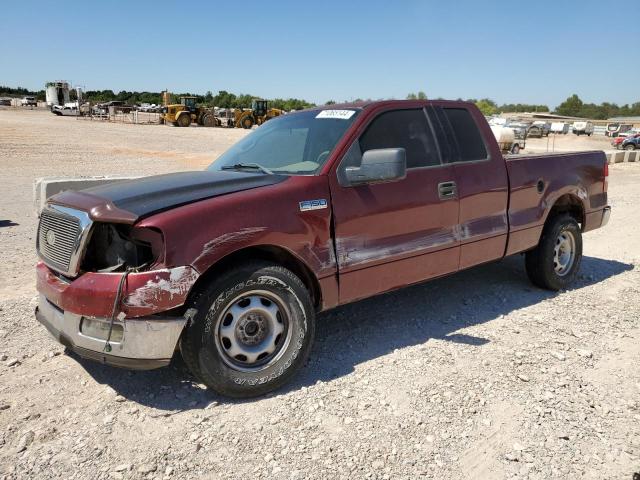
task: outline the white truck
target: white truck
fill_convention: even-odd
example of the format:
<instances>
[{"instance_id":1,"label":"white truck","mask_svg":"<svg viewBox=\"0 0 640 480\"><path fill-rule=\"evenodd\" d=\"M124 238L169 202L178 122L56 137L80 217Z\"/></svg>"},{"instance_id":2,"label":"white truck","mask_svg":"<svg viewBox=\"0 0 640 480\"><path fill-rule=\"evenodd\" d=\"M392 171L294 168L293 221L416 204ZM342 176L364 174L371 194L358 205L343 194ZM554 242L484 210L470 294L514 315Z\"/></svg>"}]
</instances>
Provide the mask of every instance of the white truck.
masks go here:
<instances>
[{"instance_id":1,"label":"white truck","mask_svg":"<svg viewBox=\"0 0 640 480\"><path fill-rule=\"evenodd\" d=\"M21 99L21 106L26 107L37 107L37 101L35 97L33 96L26 96Z\"/></svg>"},{"instance_id":2,"label":"white truck","mask_svg":"<svg viewBox=\"0 0 640 480\"><path fill-rule=\"evenodd\" d=\"M572 130L574 134L578 135L585 135L590 136L593 134L594 126L592 122L588 121L578 121L573 123Z\"/></svg>"}]
</instances>

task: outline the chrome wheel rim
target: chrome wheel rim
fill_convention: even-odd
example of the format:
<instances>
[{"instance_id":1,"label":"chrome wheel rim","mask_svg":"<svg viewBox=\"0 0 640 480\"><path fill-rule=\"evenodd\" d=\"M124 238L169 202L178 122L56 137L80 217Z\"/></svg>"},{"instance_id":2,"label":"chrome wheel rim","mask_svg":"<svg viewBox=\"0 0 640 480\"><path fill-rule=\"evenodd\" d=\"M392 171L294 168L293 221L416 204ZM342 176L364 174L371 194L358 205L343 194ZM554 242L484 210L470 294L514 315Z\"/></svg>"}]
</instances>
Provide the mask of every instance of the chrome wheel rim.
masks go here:
<instances>
[{"instance_id":1,"label":"chrome wheel rim","mask_svg":"<svg viewBox=\"0 0 640 480\"><path fill-rule=\"evenodd\" d=\"M557 237L554 248L554 269L557 275L562 276L566 275L571 269L575 261L575 256L576 244L574 235L568 231L563 231Z\"/></svg>"},{"instance_id":2,"label":"chrome wheel rim","mask_svg":"<svg viewBox=\"0 0 640 480\"><path fill-rule=\"evenodd\" d=\"M217 319L215 334L216 346L221 357L227 365L237 370L251 372L265 369L277 362L289 344L291 335L290 331L289 310L279 297L268 291L257 290L244 293L232 300L227 307Z\"/></svg>"}]
</instances>

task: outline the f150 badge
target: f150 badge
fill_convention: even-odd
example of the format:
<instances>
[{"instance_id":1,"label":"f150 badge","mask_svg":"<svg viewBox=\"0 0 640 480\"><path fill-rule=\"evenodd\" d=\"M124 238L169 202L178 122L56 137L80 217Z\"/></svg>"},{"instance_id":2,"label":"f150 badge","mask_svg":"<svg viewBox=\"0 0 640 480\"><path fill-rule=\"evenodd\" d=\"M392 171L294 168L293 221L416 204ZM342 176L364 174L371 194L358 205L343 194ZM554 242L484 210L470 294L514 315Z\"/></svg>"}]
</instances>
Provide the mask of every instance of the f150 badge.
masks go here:
<instances>
[{"instance_id":1,"label":"f150 badge","mask_svg":"<svg viewBox=\"0 0 640 480\"><path fill-rule=\"evenodd\" d=\"M317 199L315 200L307 200L299 202L300 211L305 211L321 209L327 208L328 204L326 199Z\"/></svg>"}]
</instances>

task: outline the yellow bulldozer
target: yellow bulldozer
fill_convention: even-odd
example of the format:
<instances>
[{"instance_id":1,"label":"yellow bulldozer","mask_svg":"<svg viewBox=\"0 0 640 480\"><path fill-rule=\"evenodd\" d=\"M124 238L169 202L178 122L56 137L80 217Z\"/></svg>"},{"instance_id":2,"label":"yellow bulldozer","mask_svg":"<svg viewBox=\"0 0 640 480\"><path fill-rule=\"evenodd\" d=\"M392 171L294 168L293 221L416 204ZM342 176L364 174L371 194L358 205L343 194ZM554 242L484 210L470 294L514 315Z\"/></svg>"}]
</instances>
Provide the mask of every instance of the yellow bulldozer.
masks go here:
<instances>
[{"instance_id":1,"label":"yellow bulldozer","mask_svg":"<svg viewBox=\"0 0 640 480\"><path fill-rule=\"evenodd\" d=\"M220 122L215 116L213 110L203 107L196 106L196 97L190 96L186 96L180 97L180 104L171 104L167 105L166 98L165 99L165 105L163 108L162 118L165 123L169 123L179 127L189 127L192 122L202 126L209 127L220 126Z\"/></svg>"},{"instance_id":2,"label":"yellow bulldozer","mask_svg":"<svg viewBox=\"0 0 640 480\"><path fill-rule=\"evenodd\" d=\"M234 122L235 127L249 129L256 125L260 125L270 119L282 115L285 111L274 108L269 108L268 101L261 99L254 99L252 103L251 109L236 109L234 113L235 117Z\"/></svg>"}]
</instances>

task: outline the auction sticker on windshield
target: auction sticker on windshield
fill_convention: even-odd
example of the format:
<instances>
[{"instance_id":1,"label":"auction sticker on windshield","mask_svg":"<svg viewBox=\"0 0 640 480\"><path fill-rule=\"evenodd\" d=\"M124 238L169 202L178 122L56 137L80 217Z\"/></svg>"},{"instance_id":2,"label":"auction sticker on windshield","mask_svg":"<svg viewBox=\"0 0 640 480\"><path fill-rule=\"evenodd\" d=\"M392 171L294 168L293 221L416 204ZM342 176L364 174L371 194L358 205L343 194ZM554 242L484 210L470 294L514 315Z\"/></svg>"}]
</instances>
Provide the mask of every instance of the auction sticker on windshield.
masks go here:
<instances>
[{"instance_id":1,"label":"auction sticker on windshield","mask_svg":"<svg viewBox=\"0 0 640 480\"><path fill-rule=\"evenodd\" d=\"M355 112L354 110L322 110L315 118L322 118L343 119L348 119L352 117Z\"/></svg>"}]
</instances>

